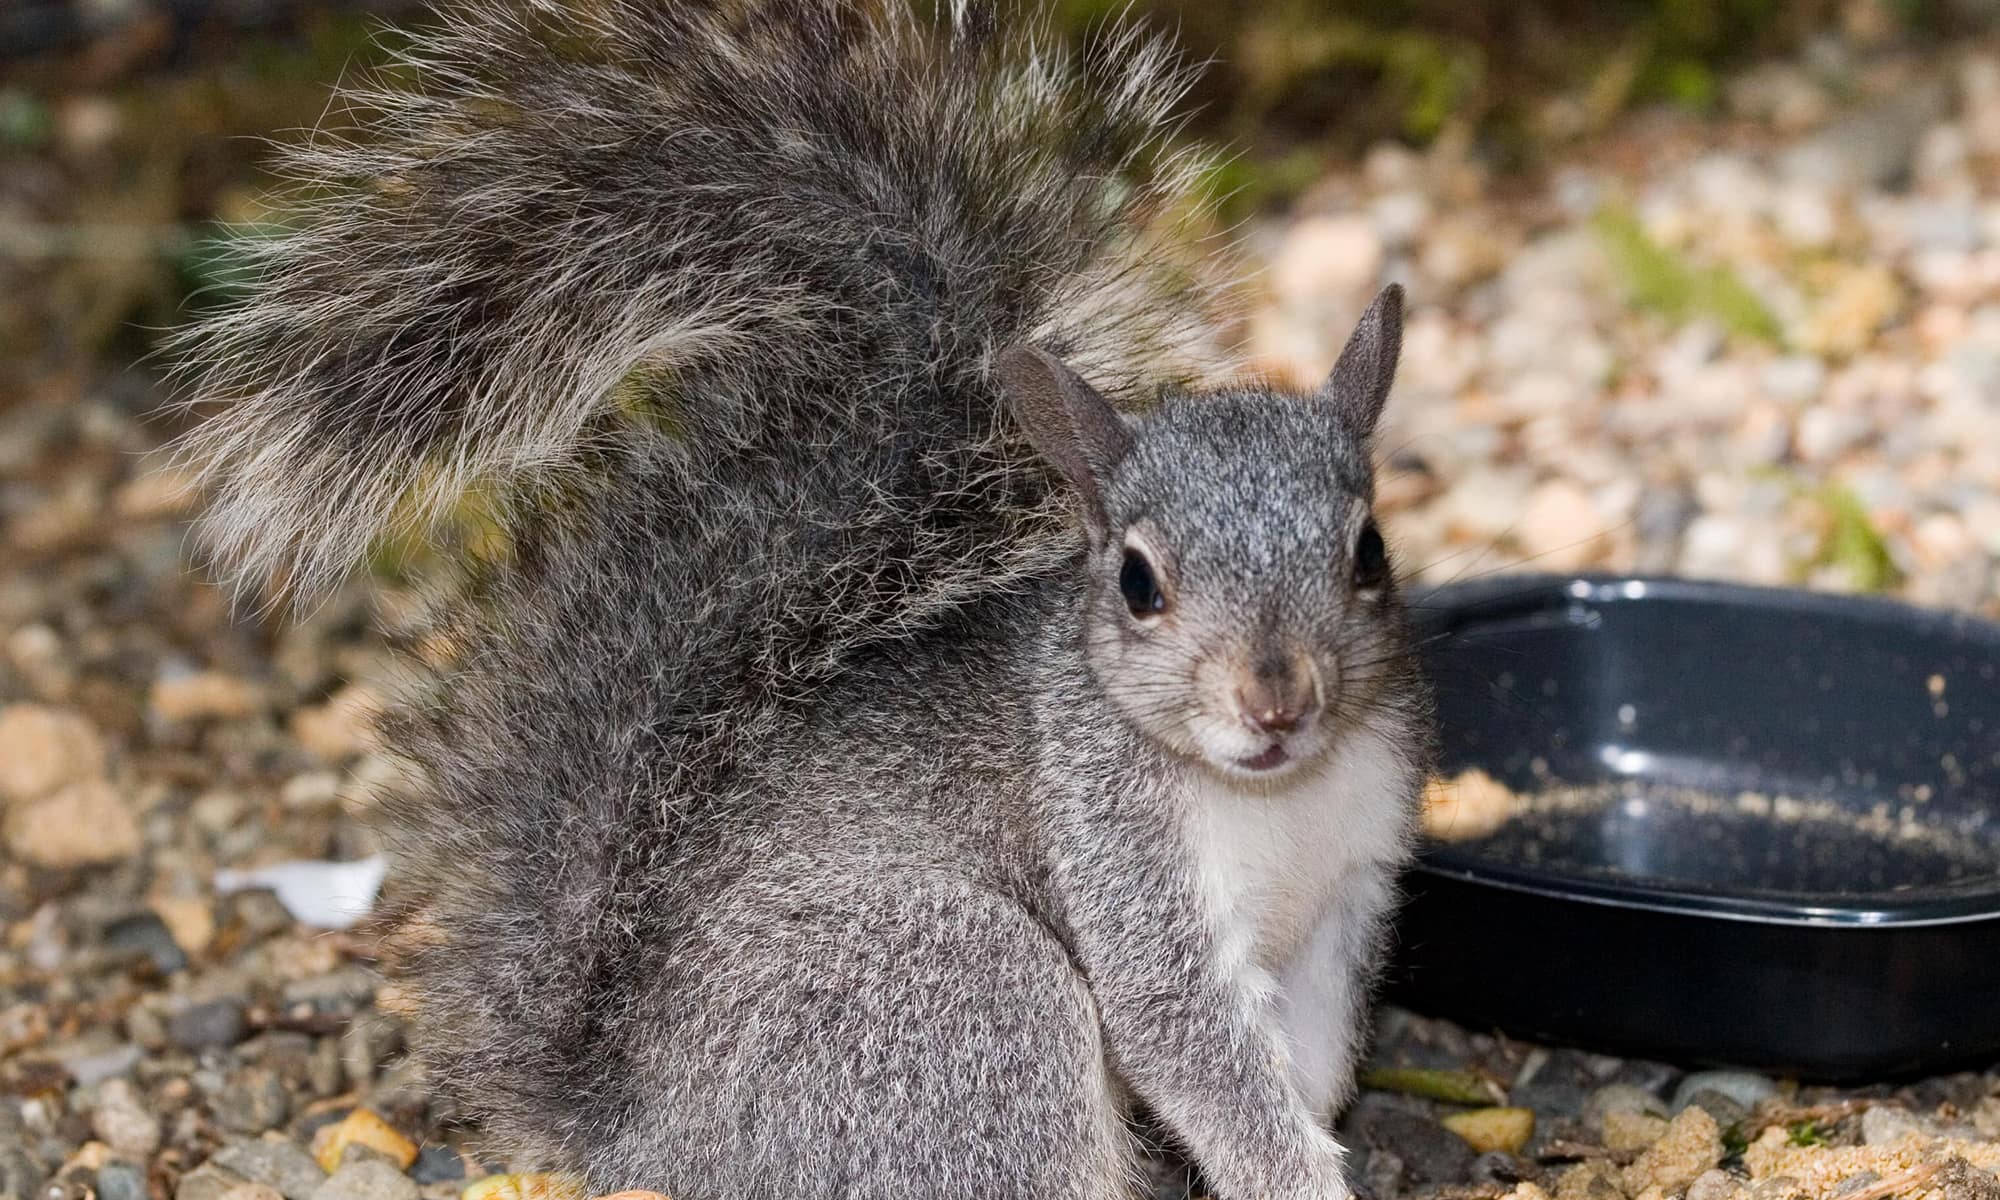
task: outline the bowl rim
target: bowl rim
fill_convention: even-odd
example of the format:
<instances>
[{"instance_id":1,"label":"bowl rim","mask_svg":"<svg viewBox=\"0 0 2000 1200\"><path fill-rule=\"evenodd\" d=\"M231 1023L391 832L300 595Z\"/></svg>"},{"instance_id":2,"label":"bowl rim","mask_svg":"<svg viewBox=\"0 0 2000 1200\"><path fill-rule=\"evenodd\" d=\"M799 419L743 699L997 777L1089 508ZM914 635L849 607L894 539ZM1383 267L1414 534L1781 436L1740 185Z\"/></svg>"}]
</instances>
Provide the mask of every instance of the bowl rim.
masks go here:
<instances>
[{"instance_id":1,"label":"bowl rim","mask_svg":"<svg viewBox=\"0 0 2000 1200\"><path fill-rule=\"evenodd\" d=\"M1413 866L1417 872L1556 900L1624 908L1659 914L1768 924L1865 929L1961 924L2000 919L2000 875L1893 895L1825 896L1808 893L1736 893L1656 882L1625 881L1497 862L1450 843L1426 843ZM1539 574L1521 573L1441 585L1415 592L1407 605L1424 640L1467 624L1578 603L1605 605L1668 599L1727 607L1750 607L1895 625L1922 635L1952 637L2000 652L2000 625L1969 613L1924 608L1890 599L1655 575L1603 573Z\"/></svg>"}]
</instances>

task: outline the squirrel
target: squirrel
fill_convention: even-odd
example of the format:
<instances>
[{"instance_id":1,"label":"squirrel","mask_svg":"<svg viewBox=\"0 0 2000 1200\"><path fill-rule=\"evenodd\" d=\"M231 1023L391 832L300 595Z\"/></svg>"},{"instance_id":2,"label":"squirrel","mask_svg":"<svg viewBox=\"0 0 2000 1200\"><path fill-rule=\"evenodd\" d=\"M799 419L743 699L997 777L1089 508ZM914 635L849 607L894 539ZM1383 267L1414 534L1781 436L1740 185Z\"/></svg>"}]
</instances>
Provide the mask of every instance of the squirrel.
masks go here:
<instances>
[{"instance_id":1,"label":"squirrel","mask_svg":"<svg viewBox=\"0 0 2000 1200\"><path fill-rule=\"evenodd\" d=\"M420 783L395 806L394 869L415 900L398 967L416 1015L410 1041L437 1093L520 1162L578 1171L596 1193L643 1187L680 1199L1132 1196L1144 1113L1228 1200L1348 1197L1332 1115L1346 1100L1396 876L1409 851L1430 751L1429 710L1388 550L1372 515L1371 437L1395 375L1403 301L1393 286L1368 307L1325 383L1305 391L1227 379L1211 288L1172 248L1202 171L1176 124L1189 70L1154 36L1114 27L1073 56L1036 24L970 1L928 18L893 0L454 0L385 78L346 93L363 131L289 151L297 220L251 245L251 293L187 333L181 348L215 406L186 441L211 496L200 534L239 585L316 595L385 536L482 496L506 538L438 601L436 622L456 653L383 723Z\"/></svg>"}]
</instances>

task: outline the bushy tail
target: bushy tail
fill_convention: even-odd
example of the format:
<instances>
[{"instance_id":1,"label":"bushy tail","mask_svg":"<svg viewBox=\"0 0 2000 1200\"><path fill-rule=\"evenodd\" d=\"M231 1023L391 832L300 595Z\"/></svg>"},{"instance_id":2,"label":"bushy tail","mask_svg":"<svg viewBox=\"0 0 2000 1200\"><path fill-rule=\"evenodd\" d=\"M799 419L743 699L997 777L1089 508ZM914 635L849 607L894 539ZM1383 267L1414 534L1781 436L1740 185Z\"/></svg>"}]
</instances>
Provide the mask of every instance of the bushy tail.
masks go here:
<instances>
[{"instance_id":1,"label":"bushy tail","mask_svg":"<svg viewBox=\"0 0 2000 1200\"><path fill-rule=\"evenodd\" d=\"M225 402L182 443L211 490L204 541L240 585L309 594L333 581L385 534L434 521L473 488L500 506L589 466L604 447L647 440L675 459L691 503L709 476L764 455L895 446L927 459L938 506L1023 455L1003 453L985 373L993 351L1027 337L1055 346L1100 384L1132 395L1212 366L1211 308L1157 232L1187 204L1198 163L1171 145L1184 74L1158 42L1115 32L1081 62L964 4L943 22L831 0L460 0L378 82L344 93L360 132L320 135L283 164L298 182L288 231L244 242L256 283L250 299L192 329L180 344L206 402ZM879 513L856 507L826 520L894 523L924 545L963 523L948 513L911 513L909 497L884 497Z\"/></svg>"}]
</instances>

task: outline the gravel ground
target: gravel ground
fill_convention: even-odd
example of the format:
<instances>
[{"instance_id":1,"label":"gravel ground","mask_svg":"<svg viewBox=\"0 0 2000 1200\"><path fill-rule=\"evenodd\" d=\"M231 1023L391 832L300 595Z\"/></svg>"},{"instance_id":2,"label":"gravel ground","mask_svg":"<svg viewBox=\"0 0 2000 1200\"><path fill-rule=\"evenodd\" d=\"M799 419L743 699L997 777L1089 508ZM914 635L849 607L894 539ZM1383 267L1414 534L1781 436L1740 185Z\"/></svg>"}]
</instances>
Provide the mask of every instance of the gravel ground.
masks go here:
<instances>
[{"instance_id":1,"label":"gravel ground","mask_svg":"<svg viewBox=\"0 0 2000 1200\"><path fill-rule=\"evenodd\" d=\"M1246 332L1263 366L1307 379L1326 369L1353 314L1385 279L1406 281L1414 299L1403 378L1391 411L1385 505L1405 557L1433 581L1510 568L1632 568L1891 593L2000 615L1993 588L2000 531L2000 49L1908 62L1819 47L1735 82L1723 119L1638 118L1535 179L1493 180L1447 142L1425 156L1386 147L1312 191L1292 218L1255 225L1251 239L1270 262ZM442 1200L504 1170L405 1065L394 984L377 978L369 935L346 924L376 885L369 802L398 772L372 749L367 714L390 664L373 624L395 624L409 601L391 586L349 590L295 623L243 617L188 568L180 482L149 459L157 392L140 375L116 374L32 388L0 412L0 1098L0 1198L59 1200ZM1362 1187L1380 1200L1434 1194L1540 1200L2000 1200L2000 1072L1840 1091L1525 1045L1394 1010L1382 1013L1370 1084L1344 1120ZM499 1176L466 1192L474 1200L562 1193L560 1183Z\"/></svg>"},{"instance_id":2,"label":"gravel ground","mask_svg":"<svg viewBox=\"0 0 2000 1200\"><path fill-rule=\"evenodd\" d=\"M1293 219L1255 231L1268 266L1248 334L1254 354L1268 369L1306 381L1326 370L1365 299L1386 280L1403 281L1413 300L1399 385L1386 419L1388 525L1407 561L1433 582L1513 568L1645 570L1843 591L1886 590L1922 603L2000 614L1993 581L2000 554L2000 118L2000 48L1967 49L1943 58L1868 60L1831 44L1735 81L1726 118L1642 117L1537 178L1494 181L1445 141L1424 157L1389 145L1313 190Z\"/></svg>"}]
</instances>

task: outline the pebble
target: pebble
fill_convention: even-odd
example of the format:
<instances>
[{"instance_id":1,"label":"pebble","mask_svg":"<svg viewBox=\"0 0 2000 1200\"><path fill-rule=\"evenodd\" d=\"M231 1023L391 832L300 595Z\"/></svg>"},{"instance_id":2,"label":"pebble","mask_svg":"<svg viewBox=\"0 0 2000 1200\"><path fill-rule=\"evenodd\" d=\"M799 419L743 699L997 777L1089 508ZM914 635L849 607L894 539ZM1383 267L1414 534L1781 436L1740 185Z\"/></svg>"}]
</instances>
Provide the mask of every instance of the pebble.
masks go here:
<instances>
[{"instance_id":1,"label":"pebble","mask_svg":"<svg viewBox=\"0 0 2000 1200\"><path fill-rule=\"evenodd\" d=\"M433 1144L424 1146L409 1171L413 1180L422 1185L465 1180L467 1169L463 1155L447 1146Z\"/></svg>"},{"instance_id":2,"label":"pebble","mask_svg":"<svg viewBox=\"0 0 2000 1200\"><path fill-rule=\"evenodd\" d=\"M1743 1186L1740 1180L1725 1170L1711 1169L1698 1176L1689 1184L1684 1200L1730 1200Z\"/></svg>"},{"instance_id":3,"label":"pebble","mask_svg":"<svg viewBox=\"0 0 2000 1200\"><path fill-rule=\"evenodd\" d=\"M1606 1117L1613 1113L1642 1114L1665 1118L1670 1115L1669 1107L1653 1092L1629 1083L1611 1083L1594 1090L1585 1098L1581 1112L1582 1122L1589 1131L1602 1133Z\"/></svg>"},{"instance_id":4,"label":"pebble","mask_svg":"<svg viewBox=\"0 0 2000 1200\"><path fill-rule=\"evenodd\" d=\"M1664 1135L1650 1146L1623 1172L1622 1184L1629 1195L1637 1196L1650 1187L1669 1192L1685 1189L1693 1180L1719 1163L1724 1151L1720 1129L1709 1114L1699 1108L1689 1107L1676 1116Z\"/></svg>"},{"instance_id":5,"label":"pebble","mask_svg":"<svg viewBox=\"0 0 2000 1200\"><path fill-rule=\"evenodd\" d=\"M464 1188L461 1200L583 1200L587 1193L577 1176L561 1173L532 1172L493 1175L476 1181Z\"/></svg>"},{"instance_id":6,"label":"pebble","mask_svg":"<svg viewBox=\"0 0 2000 1200\"><path fill-rule=\"evenodd\" d=\"M216 1123L228 1131L243 1134L258 1134L284 1122L290 1114L291 1101L283 1080L275 1071L262 1067L254 1067L239 1072L231 1077L212 1099L211 1106Z\"/></svg>"},{"instance_id":7,"label":"pebble","mask_svg":"<svg viewBox=\"0 0 2000 1200\"><path fill-rule=\"evenodd\" d=\"M288 810L298 812L325 811L338 807L341 796L342 778L333 771L308 771L295 776L288 780L280 790L280 802Z\"/></svg>"},{"instance_id":8,"label":"pebble","mask_svg":"<svg viewBox=\"0 0 2000 1200\"><path fill-rule=\"evenodd\" d=\"M1600 1137L1605 1148L1615 1154L1623 1154L1641 1151L1659 1141L1666 1133L1670 1124L1666 1118L1649 1113L1616 1111L1604 1115Z\"/></svg>"},{"instance_id":9,"label":"pebble","mask_svg":"<svg viewBox=\"0 0 2000 1200\"><path fill-rule=\"evenodd\" d=\"M1921 132L1947 110L1949 90L1940 80L1928 80L1850 114L1780 155L1779 170L1786 179L1808 186L1846 190L1889 187L1908 175Z\"/></svg>"},{"instance_id":10,"label":"pebble","mask_svg":"<svg viewBox=\"0 0 2000 1200\"><path fill-rule=\"evenodd\" d=\"M337 691L322 704L300 708L291 717L290 728L294 738L312 754L327 762L340 762L368 750L374 743L373 720L380 705L373 693L363 686L351 684Z\"/></svg>"},{"instance_id":11,"label":"pebble","mask_svg":"<svg viewBox=\"0 0 2000 1200\"><path fill-rule=\"evenodd\" d=\"M49 1174L41 1164L20 1145L0 1142L0 1195L27 1197L35 1195Z\"/></svg>"},{"instance_id":12,"label":"pebble","mask_svg":"<svg viewBox=\"0 0 2000 1200\"><path fill-rule=\"evenodd\" d=\"M11 852L30 863L53 868L70 868L101 865L131 858L142 846L139 823L119 791L106 780L89 780L71 784L52 794L10 807L5 815L5 841Z\"/></svg>"},{"instance_id":13,"label":"pebble","mask_svg":"<svg viewBox=\"0 0 2000 1200\"><path fill-rule=\"evenodd\" d=\"M248 1028L244 1002L239 998L226 997L191 1006L173 1015L168 1022L168 1036L174 1045L186 1050L224 1049L238 1044L247 1036Z\"/></svg>"},{"instance_id":14,"label":"pebble","mask_svg":"<svg viewBox=\"0 0 2000 1200\"><path fill-rule=\"evenodd\" d=\"M136 1088L124 1079L111 1079L101 1084L98 1090L97 1104L91 1115L91 1130L117 1154L145 1162L160 1145L162 1134L160 1121L149 1112Z\"/></svg>"},{"instance_id":15,"label":"pebble","mask_svg":"<svg viewBox=\"0 0 2000 1200\"><path fill-rule=\"evenodd\" d=\"M202 1165L182 1176L175 1190L175 1200L222 1200L235 1189L246 1186L246 1180L210 1162Z\"/></svg>"},{"instance_id":16,"label":"pebble","mask_svg":"<svg viewBox=\"0 0 2000 1200\"><path fill-rule=\"evenodd\" d=\"M371 1160L344 1164L312 1192L309 1200L419 1200L419 1186L389 1162Z\"/></svg>"},{"instance_id":17,"label":"pebble","mask_svg":"<svg viewBox=\"0 0 2000 1200\"><path fill-rule=\"evenodd\" d=\"M148 911L119 919L106 928L102 936L102 943L108 949L125 952L146 960L162 975L170 974L187 966L187 956L157 913Z\"/></svg>"},{"instance_id":18,"label":"pebble","mask_svg":"<svg viewBox=\"0 0 2000 1200\"><path fill-rule=\"evenodd\" d=\"M22 702L0 709L0 801L15 803L40 799L66 786L97 779L105 773L106 752L95 726L85 717L69 710Z\"/></svg>"},{"instance_id":19,"label":"pebble","mask_svg":"<svg viewBox=\"0 0 2000 1200\"><path fill-rule=\"evenodd\" d=\"M1367 217L1355 215L1310 217L1293 224L1272 268L1271 283L1281 303L1324 303L1329 297L1345 302L1364 290L1372 289L1383 262L1385 248Z\"/></svg>"},{"instance_id":20,"label":"pebble","mask_svg":"<svg viewBox=\"0 0 2000 1200\"><path fill-rule=\"evenodd\" d=\"M1529 496L1514 535L1524 554L1539 568L1560 573L1588 566L1599 556L1607 526L1588 491L1573 481L1558 478L1539 485Z\"/></svg>"},{"instance_id":21,"label":"pebble","mask_svg":"<svg viewBox=\"0 0 2000 1200\"><path fill-rule=\"evenodd\" d=\"M1363 1136L1372 1147L1391 1151L1401 1159L1410 1185L1419 1188L1435 1187L1457 1182L1470 1172L1476 1157L1475 1150L1464 1140L1430 1118L1396 1108L1382 1107L1371 1110L1356 1122Z\"/></svg>"},{"instance_id":22,"label":"pebble","mask_svg":"<svg viewBox=\"0 0 2000 1200\"><path fill-rule=\"evenodd\" d=\"M1536 1119L1534 1110L1521 1107L1490 1107L1450 1113L1441 1118L1440 1122L1444 1127L1464 1140L1474 1151L1485 1154L1497 1151L1511 1153L1522 1151L1534 1134Z\"/></svg>"},{"instance_id":23,"label":"pebble","mask_svg":"<svg viewBox=\"0 0 2000 1200\"><path fill-rule=\"evenodd\" d=\"M1684 1077L1673 1094L1672 1109L1677 1112L1689 1106L1704 1090L1720 1093L1746 1109L1755 1108L1758 1104L1779 1094L1778 1085L1767 1076L1743 1071L1714 1070L1694 1072Z\"/></svg>"},{"instance_id":24,"label":"pebble","mask_svg":"<svg viewBox=\"0 0 2000 1200\"><path fill-rule=\"evenodd\" d=\"M212 1161L246 1179L274 1188L287 1200L306 1200L328 1178L310 1154L291 1139L279 1135L259 1139L236 1142L226 1146L215 1154Z\"/></svg>"},{"instance_id":25,"label":"pebble","mask_svg":"<svg viewBox=\"0 0 2000 1200\"><path fill-rule=\"evenodd\" d=\"M1751 1110L1726 1093L1712 1089L1704 1088L1689 1098L1685 1107L1695 1107L1707 1112L1724 1130L1738 1125L1748 1117Z\"/></svg>"},{"instance_id":26,"label":"pebble","mask_svg":"<svg viewBox=\"0 0 2000 1200\"><path fill-rule=\"evenodd\" d=\"M357 1108L343 1119L320 1130L313 1138L313 1156L323 1170L333 1171L339 1167L349 1146L359 1146L375 1151L394 1162L400 1169L407 1169L417 1158L420 1149L415 1143L368 1108Z\"/></svg>"},{"instance_id":27,"label":"pebble","mask_svg":"<svg viewBox=\"0 0 2000 1200\"><path fill-rule=\"evenodd\" d=\"M1893 1144L1908 1136L1928 1134L1924 1123L1916 1115L1901 1107L1878 1105L1865 1110L1861 1118L1862 1143L1869 1146L1884 1146Z\"/></svg>"},{"instance_id":28,"label":"pebble","mask_svg":"<svg viewBox=\"0 0 2000 1200\"><path fill-rule=\"evenodd\" d=\"M215 933L214 908L206 898L156 897L149 901L149 906L185 962L187 955L200 954L210 945Z\"/></svg>"},{"instance_id":29,"label":"pebble","mask_svg":"<svg viewBox=\"0 0 2000 1200\"><path fill-rule=\"evenodd\" d=\"M130 1162L112 1160L97 1168L94 1176L98 1200L150 1200L145 1169Z\"/></svg>"},{"instance_id":30,"label":"pebble","mask_svg":"<svg viewBox=\"0 0 2000 1200\"><path fill-rule=\"evenodd\" d=\"M188 673L164 675L155 681L150 692L149 708L157 717L169 721L190 721L208 718L239 719L258 711L264 703L263 690L250 681L218 671L197 671Z\"/></svg>"}]
</instances>

